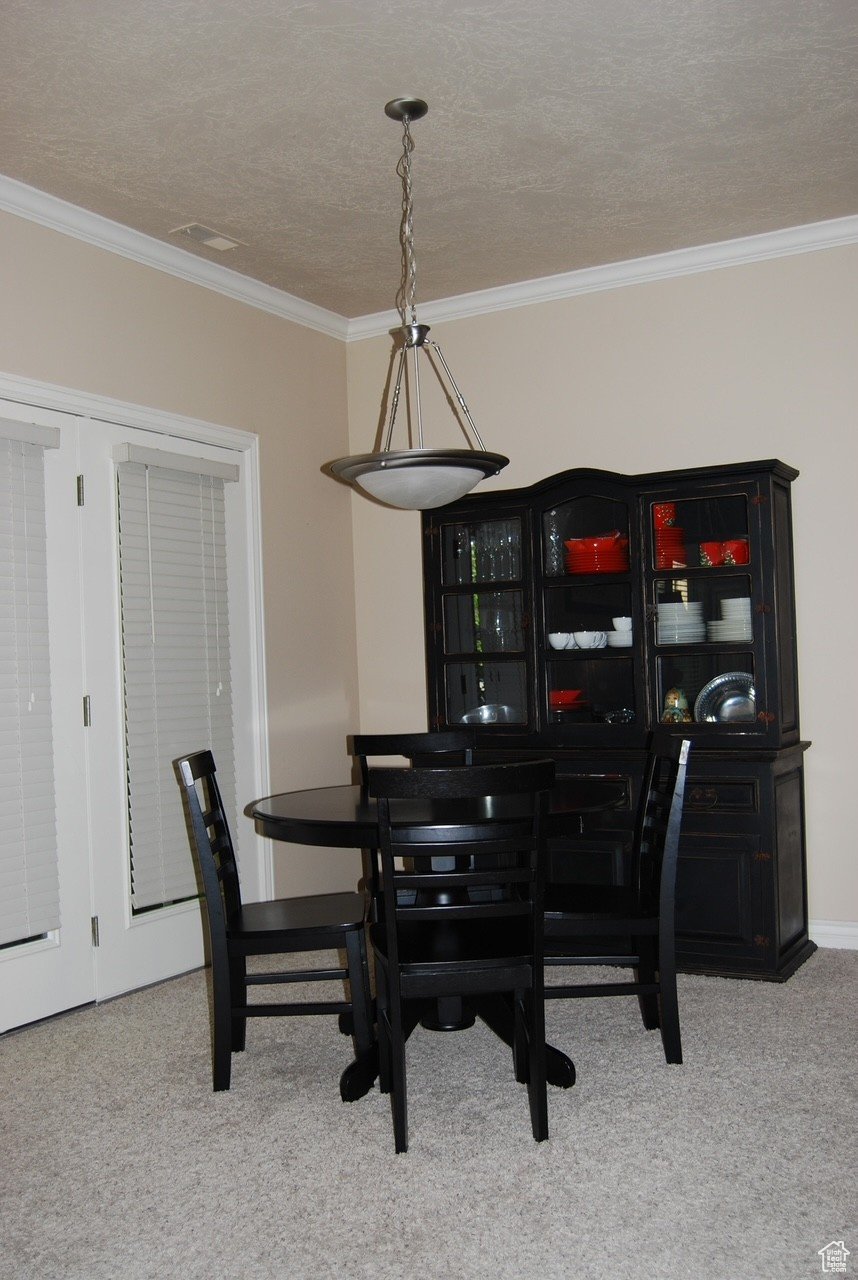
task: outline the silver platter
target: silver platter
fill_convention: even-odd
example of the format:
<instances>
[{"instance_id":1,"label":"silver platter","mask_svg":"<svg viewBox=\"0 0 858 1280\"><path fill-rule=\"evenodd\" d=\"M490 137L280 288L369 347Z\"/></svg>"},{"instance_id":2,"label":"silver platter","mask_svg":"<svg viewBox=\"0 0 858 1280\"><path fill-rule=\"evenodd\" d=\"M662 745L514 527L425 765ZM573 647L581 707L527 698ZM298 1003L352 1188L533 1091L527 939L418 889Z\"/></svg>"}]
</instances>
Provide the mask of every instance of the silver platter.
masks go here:
<instances>
[{"instance_id":1,"label":"silver platter","mask_svg":"<svg viewBox=\"0 0 858 1280\"><path fill-rule=\"evenodd\" d=\"M753 722L756 718L756 706L753 676L746 672L730 672L717 677L704 686L697 698L694 707L694 718L696 722L739 723Z\"/></svg>"}]
</instances>

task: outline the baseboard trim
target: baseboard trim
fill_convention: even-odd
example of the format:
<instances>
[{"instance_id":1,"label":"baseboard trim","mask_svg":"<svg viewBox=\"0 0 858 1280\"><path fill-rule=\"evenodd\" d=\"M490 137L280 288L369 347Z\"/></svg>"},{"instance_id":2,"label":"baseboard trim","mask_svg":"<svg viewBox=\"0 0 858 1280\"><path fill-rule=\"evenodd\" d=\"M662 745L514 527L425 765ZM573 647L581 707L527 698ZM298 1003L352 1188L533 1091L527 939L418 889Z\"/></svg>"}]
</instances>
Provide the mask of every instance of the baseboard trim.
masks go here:
<instances>
[{"instance_id":1,"label":"baseboard trim","mask_svg":"<svg viewBox=\"0 0 858 1280\"><path fill-rule=\"evenodd\" d=\"M842 921L818 920L810 920L809 925L809 934L811 938L819 947L828 948L858 950L858 923Z\"/></svg>"}]
</instances>

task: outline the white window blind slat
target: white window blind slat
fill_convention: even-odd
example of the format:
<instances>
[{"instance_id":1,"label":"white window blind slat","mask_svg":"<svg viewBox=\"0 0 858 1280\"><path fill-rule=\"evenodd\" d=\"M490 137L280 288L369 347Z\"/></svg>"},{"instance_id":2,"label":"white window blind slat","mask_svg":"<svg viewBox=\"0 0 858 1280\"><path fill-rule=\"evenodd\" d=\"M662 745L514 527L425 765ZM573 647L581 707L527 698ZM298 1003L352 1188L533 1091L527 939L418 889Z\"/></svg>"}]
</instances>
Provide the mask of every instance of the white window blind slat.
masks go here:
<instances>
[{"instance_id":1,"label":"white window blind slat","mask_svg":"<svg viewBox=\"0 0 858 1280\"><path fill-rule=\"evenodd\" d=\"M44 448L59 445L59 434L55 429L5 422L0 423L0 702L0 887L0 945L10 944L57 929L60 925L49 653L44 470Z\"/></svg>"},{"instance_id":2,"label":"white window blind slat","mask_svg":"<svg viewBox=\"0 0 858 1280\"><path fill-rule=\"evenodd\" d=\"M171 762L177 757L206 747L212 750L218 765L219 782L234 823L235 808L233 727L226 564L225 480L238 479L238 468L146 450L123 447L117 466L119 504L120 582L127 777L133 908L140 911L198 894L198 886L187 835L181 796Z\"/></svg>"}]
</instances>

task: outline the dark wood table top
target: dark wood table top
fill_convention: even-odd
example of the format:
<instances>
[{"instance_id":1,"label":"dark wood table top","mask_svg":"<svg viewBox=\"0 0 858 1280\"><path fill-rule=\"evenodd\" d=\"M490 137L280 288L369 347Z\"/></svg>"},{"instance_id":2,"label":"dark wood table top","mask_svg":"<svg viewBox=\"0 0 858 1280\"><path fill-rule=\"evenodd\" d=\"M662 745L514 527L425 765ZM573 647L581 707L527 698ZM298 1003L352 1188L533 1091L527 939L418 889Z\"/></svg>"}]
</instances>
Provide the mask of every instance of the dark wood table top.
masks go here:
<instances>
[{"instance_id":1,"label":"dark wood table top","mask_svg":"<svg viewBox=\"0 0 858 1280\"><path fill-rule=\"evenodd\" d=\"M257 832L272 839L305 845L351 848L375 848L378 843L377 803L359 785L343 785L275 794L251 802L244 812L255 821ZM628 797L625 780L608 775L558 777L550 796L549 835L559 835L568 831L570 822L587 813L618 807ZM392 807L393 813L409 820L440 825L450 821L462 822L462 804L472 804L475 819L507 815L513 810L502 808L496 797L472 802L456 801L455 814L448 805L422 800L396 801Z\"/></svg>"}]
</instances>

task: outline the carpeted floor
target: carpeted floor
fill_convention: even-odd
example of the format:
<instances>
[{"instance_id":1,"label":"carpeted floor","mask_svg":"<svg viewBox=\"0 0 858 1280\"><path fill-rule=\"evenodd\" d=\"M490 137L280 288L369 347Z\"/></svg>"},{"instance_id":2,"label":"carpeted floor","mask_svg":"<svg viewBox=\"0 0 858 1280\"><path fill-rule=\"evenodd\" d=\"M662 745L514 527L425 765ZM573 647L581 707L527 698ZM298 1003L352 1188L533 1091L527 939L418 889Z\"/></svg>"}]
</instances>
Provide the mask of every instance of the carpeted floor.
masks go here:
<instances>
[{"instance_id":1,"label":"carpeted floor","mask_svg":"<svg viewBox=\"0 0 858 1280\"><path fill-rule=\"evenodd\" d=\"M823 1274L820 1250L836 1239L850 1250L846 1274L858 1275L858 1191L856 1047L858 1024L858 952L820 950L784 985L682 975L680 985L685 1064L667 1067L657 1034L643 1031L633 999L549 1003L549 1039L574 1057L579 1081L571 1091L549 1090L550 1142L537 1145L531 1138L525 1090L513 1081L509 1053L483 1025L447 1036L418 1029L409 1045L410 1152L394 1156L388 1100L375 1091L354 1105L339 1102L338 1079L350 1050L331 1020L262 1020L250 1024L247 1052L234 1059L232 1091L211 1092L205 974L198 973L8 1035L0 1041L0 1118L2 1122L0 1277L4 1280L323 1280L330 1278L529 1280L675 1280L801 1280Z\"/></svg>"}]
</instances>

